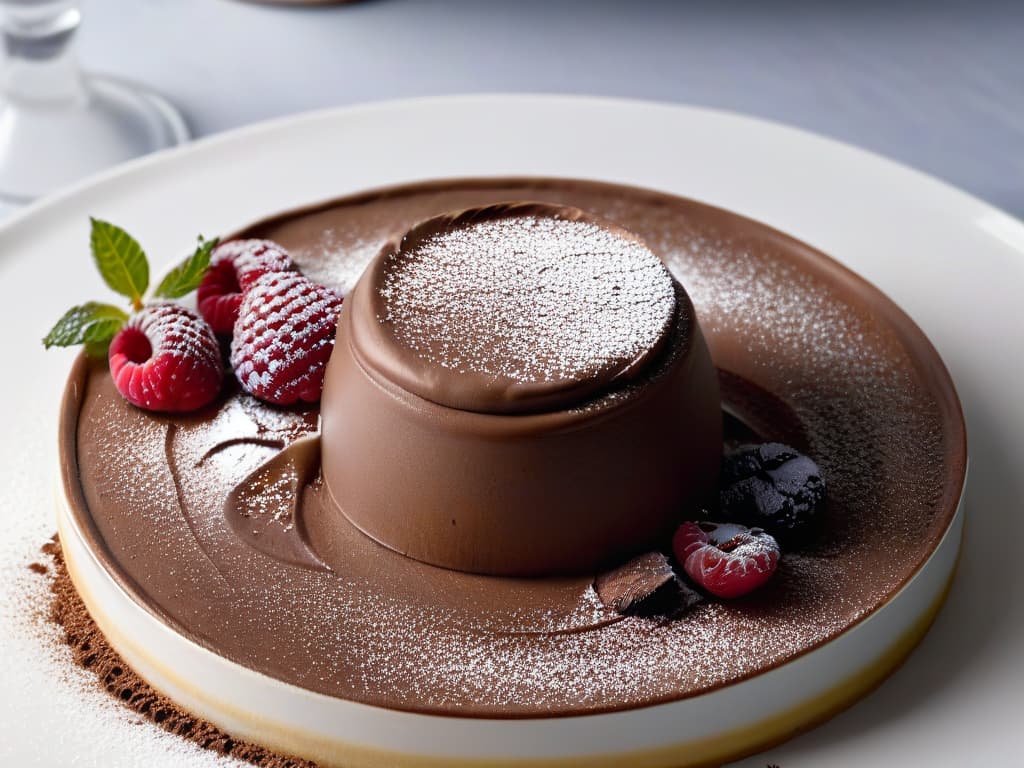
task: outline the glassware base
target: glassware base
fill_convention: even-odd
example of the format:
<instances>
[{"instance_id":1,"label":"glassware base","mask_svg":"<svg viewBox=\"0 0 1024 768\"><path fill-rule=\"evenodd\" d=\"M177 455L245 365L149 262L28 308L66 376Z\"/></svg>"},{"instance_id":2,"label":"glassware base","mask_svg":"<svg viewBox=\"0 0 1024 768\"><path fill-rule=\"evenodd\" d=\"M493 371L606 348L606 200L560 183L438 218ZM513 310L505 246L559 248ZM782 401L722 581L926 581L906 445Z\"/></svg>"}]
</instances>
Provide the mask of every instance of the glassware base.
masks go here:
<instances>
[{"instance_id":1,"label":"glassware base","mask_svg":"<svg viewBox=\"0 0 1024 768\"><path fill-rule=\"evenodd\" d=\"M186 123L176 108L160 96L136 85L101 76L85 76L80 99L55 103L30 100L0 99L0 202L25 203L93 173L139 156L183 143L191 137Z\"/></svg>"}]
</instances>

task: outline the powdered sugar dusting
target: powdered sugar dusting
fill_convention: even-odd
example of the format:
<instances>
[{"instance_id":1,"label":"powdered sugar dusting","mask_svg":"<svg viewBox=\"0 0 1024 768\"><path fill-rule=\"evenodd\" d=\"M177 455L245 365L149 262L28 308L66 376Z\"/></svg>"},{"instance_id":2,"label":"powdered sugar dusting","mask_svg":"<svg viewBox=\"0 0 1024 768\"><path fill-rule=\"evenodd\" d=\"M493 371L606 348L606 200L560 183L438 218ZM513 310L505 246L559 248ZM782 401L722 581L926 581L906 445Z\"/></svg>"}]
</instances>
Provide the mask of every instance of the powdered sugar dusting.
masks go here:
<instances>
[{"instance_id":1,"label":"powdered sugar dusting","mask_svg":"<svg viewBox=\"0 0 1024 768\"><path fill-rule=\"evenodd\" d=\"M239 381L245 390L264 400L280 404L290 404L300 400L313 403L320 398L325 366L332 350L341 298L331 289L314 283L299 273L269 273L258 278L243 298L231 346L231 364Z\"/></svg>"},{"instance_id":2,"label":"powdered sugar dusting","mask_svg":"<svg viewBox=\"0 0 1024 768\"><path fill-rule=\"evenodd\" d=\"M287 411L237 395L210 421L180 425L173 447L180 467L195 467L182 477L193 531L179 512L163 454L164 421L125 406L114 394L100 392L90 412L96 442L81 455L92 471L117 477L105 486L104 530L115 530L134 514L146 520L146 537L116 536L116 558L153 601L186 618L207 643L242 663L314 690L383 706L448 713L539 715L639 705L699 692L743 678L825 642L876 608L912 571L945 521L942 491L948 485L942 431L927 385L884 318L852 309L820 278L800 269L795 247L756 225L743 225L694 204L601 185L532 182L527 184L450 184L441 189L407 190L319 213L316 228L301 216L260 233L287 245L305 270L322 253L324 273L337 268L338 283L349 281L372 252L417 221L449 210L525 198L578 205L634 230L685 284L717 358L744 365L737 373L786 400L831 488L825 535L811 550L783 555L775 575L761 590L736 603L707 602L671 624L631 616L611 623L588 582L563 584L538 599L539 587L509 582L498 606L473 576L446 574L390 553L355 530L345 539L333 573L296 568L242 544L223 518L223 498L237 483L283 444L315 428L315 412ZM217 574L198 557L195 536L230 579L231 591L215 591ZM714 345L724 335L739 340L740 351ZM239 636L251 641L245 649L226 650ZM276 488L263 499L271 509ZM304 501L319 504L316 489Z\"/></svg>"},{"instance_id":3,"label":"powdered sugar dusting","mask_svg":"<svg viewBox=\"0 0 1024 768\"><path fill-rule=\"evenodd\" d=\"M318 283L330 286L342 295L347 295L352 289L368 263L380 252L384 241L380 236L362 237L351 231L340 232L336 227L328 225L321 230L317 241L305 243L292 251L292 255L304 275Z\"/></svg>"},{"instance_id":4,"label":"powdered sugar dusting","mask_svg":"<svg viewBox=\"0 0 1024 768\"><path fill-rule=\"evenodd\" d=\"M584 379L598 374L615 375L651 350L667 332L676 304L672 281L662 263L641 243L588 221L529 215L490 219L457 226L432 234L411 248L388 255L380 292L386 312L377 319L388 327L396 340L426 363L454 371L525 383Z\"/></svg>"},{"instance_id":5,"label":"powdered sugar dusting","mask_svg":"<svg viewBox=\"0 0 1024 768\"><path fill-rule=\"evenodd\" d=\"M226 261L232 264L240 290L245 291L264 274L292 270L294 266L288 254L277 244L268 240L249 239L229 241L218 246L211 256L211 266L216 267ZM200 294L199 301L203 300Z\"/></svg>"},{"instance_id":6,"label":"powdered sugar dusting","mask_svg":"<svg viewBox=\"0 0 1024 768\"><path fill-rule=\"evenodd\" d=\"M154 355L195 360L195 366L220 366L220 355L216 340L206 324L192 311L176 303L153 304L129 319L127 326L139 329L151 340Z\"/></svg>"}]
</instances>

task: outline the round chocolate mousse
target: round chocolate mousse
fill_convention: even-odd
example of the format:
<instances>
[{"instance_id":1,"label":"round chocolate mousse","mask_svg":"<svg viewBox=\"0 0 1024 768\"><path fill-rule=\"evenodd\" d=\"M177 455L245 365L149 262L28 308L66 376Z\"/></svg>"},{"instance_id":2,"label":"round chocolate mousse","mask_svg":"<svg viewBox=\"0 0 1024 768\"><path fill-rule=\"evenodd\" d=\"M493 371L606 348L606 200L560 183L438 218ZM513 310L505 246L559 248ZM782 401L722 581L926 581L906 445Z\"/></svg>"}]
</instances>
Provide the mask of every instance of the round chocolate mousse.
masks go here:
<instances>
[{"instance_id":1,"label":"round chocolate mousse","mask_svg":"<svg viewBox=\"0 0 1024 768\"><path fill-rule=\"evenodd\" d=\"M325 382L322 409L323 477L332 500L350 521L377 541L415 559L458 570L505 575L546 575L594 570L648 547L714 489L721 452L721 421L717 377L688 295L638 237L571 208L544 204L505 204L440 216L419 224L381 250L346 301Z\"/></svg>"}]
</instances>

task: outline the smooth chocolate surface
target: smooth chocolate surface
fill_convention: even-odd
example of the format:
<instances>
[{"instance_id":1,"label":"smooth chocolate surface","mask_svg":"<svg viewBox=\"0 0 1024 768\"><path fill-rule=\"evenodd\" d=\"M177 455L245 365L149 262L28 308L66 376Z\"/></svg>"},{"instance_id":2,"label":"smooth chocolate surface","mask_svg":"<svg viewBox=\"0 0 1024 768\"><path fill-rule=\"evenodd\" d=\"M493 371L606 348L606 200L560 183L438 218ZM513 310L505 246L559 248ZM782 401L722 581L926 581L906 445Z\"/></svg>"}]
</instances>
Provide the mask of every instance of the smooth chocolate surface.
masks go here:
<instances>
[{"instance_id":1,"label":"smooth chocolate surface","mask_svg":"<svg viewBox=\"0 0 1024 768\"><path fill-rule=\"evenodd\" d=\"M594 572L661 543L681 515L692 515L714 498L722 445L718 380L690 299L658 260L636 237L567 208L535 204L479 208L426 221L380 252L344 303L321 401L323 480L331 501L361 531L396 551L431 564L475 573L537 577Z\"/></svg>"},{"instance_id":2,"label":"smooth chocolate surface","mask_svg":"<svg viewBox=\"0 0 1024 768\"><path fill-rule=\"evenodd\" d=\"M646 375L649 365L666 346L676 321L693 323L692 312L681 315L676 311L676 288L664 264L634 235L570 207L533 203L476 207L426 220L387 245L369 267L352 297L361 301L352 324L361 337L360 354L374 369L409 392L437 404L465 411L496 414L548 412L580 405L594 395Z\"/></svg>"},{"instance_id":3,"label":"smooth chocolate surface","mask_svg":"<svg viewBox=\"0 0 1024 768\"><path fill-rule=\"evenodd\" d=\"M571 180L471 180L419 184L370 193L266 220L242 234L279 240L307 274L348 291L381 245L416 222L451 210L525 199L577 206L638 234L684 284L694 303L720 377L728 443L758 437L786 442L814 457L828 482L830 496L822 533L810 548L783 556L778 573L764 589L735 603L706 602L672 623L619 615L601 605L590 578L518 579L472 575L426 565L381 546L329 511L321 482L303 483L317 455L315 441L294 442L316 430L318 411L274 409L232 390L204 413L174 418L150 415L128 405L116 392L104 365L78 362L66 391L60 441L65 484L77 520L106 567L136 599L176 630L231 660L288 682L335 696L381 706L450 715L505 717L568 715L633 707L692 695L757 674L827 641L869 615L914 574L945 532L961 493L966 459L963 422L954 390L939 358L915 325L877 290L816 251L764 225L694 202L634 188ZM231 494L249 500L244 510L224 510ZM276 469L267 475L256 471L274 456ZM303 489L297 506L287 489Z\"/></svg>"}]
</instances>

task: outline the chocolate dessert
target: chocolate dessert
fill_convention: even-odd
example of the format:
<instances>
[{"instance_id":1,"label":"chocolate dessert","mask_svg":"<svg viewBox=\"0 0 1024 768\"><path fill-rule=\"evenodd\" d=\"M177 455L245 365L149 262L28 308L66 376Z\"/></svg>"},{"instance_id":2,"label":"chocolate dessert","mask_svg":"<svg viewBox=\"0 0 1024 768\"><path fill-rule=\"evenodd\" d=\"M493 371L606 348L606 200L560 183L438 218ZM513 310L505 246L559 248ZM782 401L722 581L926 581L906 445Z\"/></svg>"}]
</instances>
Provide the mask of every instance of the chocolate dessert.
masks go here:
<instances>
[{"instance_id":1,"label":"chocolate dessert","mask_svg":"<svg viewBox=\"0 0 1024 768\"><path fill-rule=\"evenodd\" d=\"M258 369L263 347L233 349L232 356L256 367L238 383L230 377L208 405L188 414L147 412L125 401L106 360L78 359L66 390L60 436L62 471L71 524L115 583L173 632L224 659L300 689L385 710L501 721L622 712L720 691L799 658L855 627L891 600L931 556L951 524L962 488L966 457L960 404L940 360L916 326L879 291L810 247L737 214L650 191L585 181L497 179L414 184L342 199L265 220L232 237L280 243L301 275L345 296L319 406L303 396L275 405L256 398L276 368ZM671 533L681 522L715 514L722 450L773 441L814 459L801 480L828 478L828 505L812 494L799 499L818 516L799 548L770 550L774 575L761 588L735 600L720 599L672 565ZM668 585L684 596L680 611L634 611ZM251 278L269 296L294 295L288 272ZM334 299L317 292L319 318Z\"/></svg>"},{"instance_id":2,"label":"chocolate dessert","mask_svg":"<svg viewBox=\"0 0 1024 768\"><path fill-rule=\"evenodd\" d=\"M431 219L383 247L343 305L335 349L326 372L322 410L323 477L327 492L348 520L376 540L405 555L440 566L479 573L530 576L589 573L656 545L685 514L695 514L716 488L721 451L721 421L717 379L690 300L653 253L634 236L591 219L577 209L546 205L501 205Z\"/></svg>"}]
</instances>

